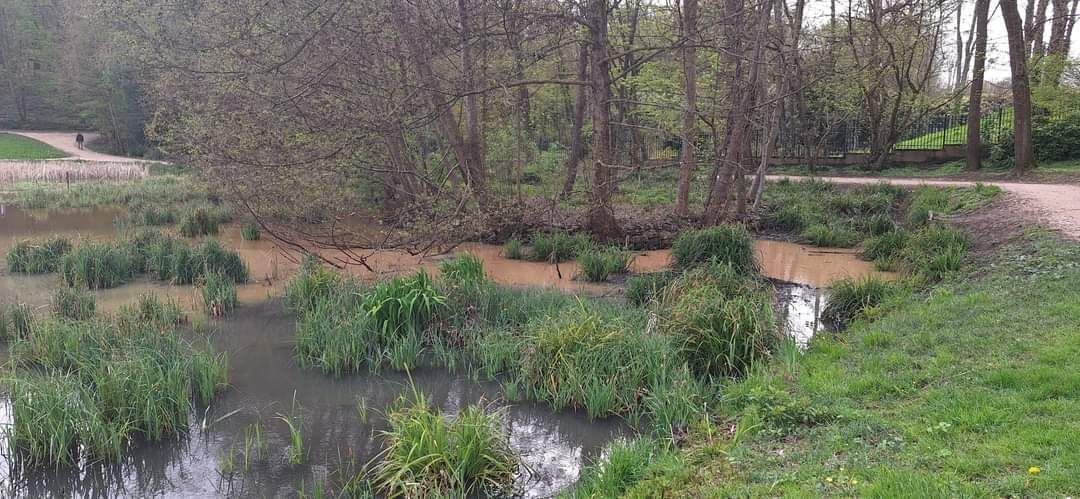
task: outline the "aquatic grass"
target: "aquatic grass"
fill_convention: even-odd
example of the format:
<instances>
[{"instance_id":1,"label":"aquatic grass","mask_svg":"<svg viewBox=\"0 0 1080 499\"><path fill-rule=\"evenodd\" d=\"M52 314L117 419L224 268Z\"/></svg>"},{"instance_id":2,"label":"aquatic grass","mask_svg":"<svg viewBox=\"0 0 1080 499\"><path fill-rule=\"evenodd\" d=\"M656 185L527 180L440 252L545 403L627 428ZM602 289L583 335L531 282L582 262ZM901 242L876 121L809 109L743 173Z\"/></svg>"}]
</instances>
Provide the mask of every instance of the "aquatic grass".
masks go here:
<instances>
[{"instance_id":1,"label":"aquatic grass","mask_svg":"<svg viewBox=\"0 0 1080 499\"><path fill-rule=\"evenodd\" d=\"M130 331L138 327L147 326L158 329L168 329L181 323L185 320L185 315L179 304L171 300L163 300L150 293L143 293L134 303L122 305L116 317L116 324L123 331Z\"/></svg>"},{"instance_id":2,"label":"aquatic grass","mask_svg":"<svg viewBox=\"0 0 1080 499\"><path fill-rule=\"evenodd\" d=\"M411 496L461 497L503 495L513 493L514 479L520 466L520 460L509 444L505 413L503 409L475 404L467 406L454 416L447 416L434 409L424 396L413 387L411 398L400 400L387 416L389 429L381 433L386 447L377 457L372 469L375 488L388 497Z\"/></svg>"},{"instance_id":3,"label":"aquatic grass","mask_svg":"<svg viewBox=\"0 0 1080 499\"><path fill-rule=\"evenodd\" d=\"M72 247L71 243L67 238L55 237L41 242L21 241L16 243L6 256L6 263L8 271L14 273L39 274L56 272L59 267L62 257L70 251Z\"/></svg>"},{"instance_id":4,"label":"aquatic grass","mask_svg":"<svg viewBox=\"0 0 1080 499\"><path fill-rule=\"evenodd\" d=\"M606 281L612 274L620 274L628 272L633 258L630 252L618 247L607 247L601 249L591 248L580 252L577 257L577 261L586 280L593 282L599 282Z\"/></svg>"},{"instance_id":5,"label":"aquatic grass","mask_svg":"<svg viewBox=\"0 0 1080 499\"><path fill-rule=\"evenodd\" d=\"M779 339L768 293L730 293L722 287L714 284L705 283L688 289L679 295L671 294L661 322L661 330L678 344L683 357L697 375L709 377L737 377L746 375L755 365L767 358Z\"/></svg>"},{"instance_id":6,"label":"aquatic grass","mask_svg":"<svg viewBox=\"0 0 1080 499\"><path fill-rule=\"evenodd\" d=\"M800 232L807 226L812 217L808 208L803 204L797 203L781 205L776 210L766 214L764 218L764 224L766 228L785 232Z\"/></svg>"},{"instance_id":7,"label":"aquatic grass","mask_svg":"<svg viewBox=\"0 0 1080 499\"><path fill-rule=\"evenodd\" d=\"M205 207L197 207L187 210L180 218L178 224L178 232L185 237L192 238L207 235L217 235L219 231L219 227L220 221L218 217Z\"/></svg>"},{"instance_id":8,"label":"aquatic grass","mask_svg":"<svg viewBox=\"0 0 1080 499\"><path fill-rule=\"evenodd\" d=\"M903 252L908 242L909 237L906 232L897 230L872 237L864 241L861 257L867 260L876 262L880 261L887 262L899 257Z\"/></svg>"},{"instance_id":9,"label":"aquatic grass","mask_svg":"<svg viewBox=\"0 0 1080 499\"><path fill-rule=\"evenodd\" d=\"M34 319L32 310L28 304L18 304L6 305L0 302L0 341L7 341L22 338L24 339L30 336Z\"/></svg>"},{"instance_id":10,"label":"aquatic grass","mask_svg":"<svg viewBox=\"0 0 1080 499\"><path fill-rule=\"evenodd\" d=\"M315 308L317 303L339 292L343 281L341 275L322 265L313 257L308 256L304 261L298 274L287 284L285 292L285 302L298 317Z\"/></svg>"},{"instance_id":11,"label":"aquatic grass","mask_svg":"<svg viewBox=\"0 0 1080 499\"><path fill-rule=\"evenodd\" d=\"M249 279L249 271L238 252L224 248L217 240L209 239L202 242L194 248L193 256L196 262L201 268L201 273L220 273L236 283L246 283Z\"/></svg>"},{"instance_id":12,"label":"aquatic grass","mask_svg":"<svg viewBox=\"0 0 1080 499\"><path fill-rule=\"evenodd\" d=\"M865 218L862 224L865 230L869 235L875 237L885 235L898 229L897 225L888 215L878 213Z\"/></svg>"},{"instance_id":13,"label":"aquatic grass","mask_svg":"<svg viewBox=\"0 0 1080 499\"><path fill-rule=\"evenodd\" d=\"M580 252L589 248L594 244L588 234L578 233L572 235L565 232L556 232L554 233L539 233L534 235L531 242L531 248L530 259L537 261L562 262L574 259Z\"/></svg>"},{"instance_id":14,"label":"aquatic grass","mask_svg":"<svg viewBox=\"0 0 1080 499\"><path fill-rule=\"evenodd\" d=\"M476 256L469 253L465 253L443 262L440 266L440 274L444 280L456 286L462 286L473 285L486 281L483 262Z\"/></svg>"},{"instance_id":15,"label":"aquatic grass","mask_svg":"<svg viewBox=\"0 0 1080 499\"><path fill-rule=\"evenodd\" d=\"M276 418L284 424L289 434L289 445L286 449L285 454L285 461L291 465L297 465L302 464L306 456L306 450L303 432L304 425L303 420L302 409L296 401L296 395L294 391L292 406L289 414L277 413Z\"/></svg>"},{"instance_id":16,"label":"aquatic grass","mask_svg":"<svg viewBox=\"0 0 1080 499\"><path fill-rule=\"evenodd\" d=\"M94 295L87 290L79 288L67 287L61 287L54 293L52 303L52 308L54 316L75 320L88 320L94 315L96 303Z\"/></svg>"},{"instance_id":17,"label":"aquatic grass","mask_svg":"<svg viewBox=\"0 0 1080 499\"><path fill-rule=\"evenodd\" d=\"M933 225L922 229L912 234L901 255L908 271L920 278L931 283L939 281L950 274L958 271L962 267L968 244L967 238L962 232L949 227Z\"/></svg>"},{"instance_id":18,"label":"aquatic grass","mask_svg":"<svg viewBox=\"0 0 1080 499\"><path fill-rule=\"evenodd\" d=\"M695 265L711 262L729 263L737 272L747 274L756 273L759 267L754 252L752 236L744 226L723 225L715 227L684 232L674 241L671 252L676 268L685 269Z\"/></svg>"},{"instance_id":19,"label":"aquatic grass","mask_svg":"<svg viewBox=\"0 0 1080 499\"><path fill-rule=\"evenodd\" d=\"M522 242L516 238L511 238L504 243L503 254L507 259L516 260L521 260L525 258L525 253Z\"/></svg>"},{"instance_id":20,"label":"aquatic grass","mask_svg":"<svg viewBox=\"0 0 1080 499\"><path fill-rule=\"evenodd\" d=\"M867 276L859 279L845 278L831 284L827 302L821 314L822 319L830 323L836 328L841 330L845 328L854 320L865 315L867 311L883 302L890 294L894 288L890 283L880 278L872 276Z\"/></svg>"},{"instance_id":21,"label":"aquatic grass","mask_svg":"<svg viewBox=\"0 0 1080 499\"><path fill-rule=\"evenodd\" d=\"M60 262L59 272L64 283L69 286L79 286L91 289L106 289L118 287L132 280L140 264L138 255L130 247L116 242L108 243L102 242L85 241L63 256Z\"/></svg>"},{"instance_id":22,"label":"aquatic grass","mask_svg":"<svg viewBox=\"0 0 1080 499\"><path fill-rule=\"evenodd\" d=\"M246 241L255 241L259 240L261 236L260 232L259 227L256 223L250 222L245 222L241 227L241 238Z\"/></svg>"},{"instance_id":23,"label":"aquatic grass","mask_svg":"<svg viewBox=\"0 0 1080 499\"><path fill-rule=\"evenodd\" d=\"M662 443L646 436L630 440L616 440L608 446L604 457L586 466L581 472L578 483L566 497L584 498L611 497L620 497L636 484L646 478L658 461L675 459L674 453Z\"/></svg>"},{"instance_id":24,"label":"aquatic grass","mask_svg":"<svg viewBox=\"0 0 1080 499\"><path fill-rule=\"evenodd\" d=\"M20 206L33 209L82 208L100 206L172 206L192 202L205 201L209 195L207 188L191 176L155 175L141 180L118 182L82 182L69 185L43 183L37 182L17 185L16 201ZM145 176L145 166L136 164L126 168L135 168L141 172L138 176ZM79 163L78 168L83 170L95 168L95 164ZM63 169L71 169L70 165Z\"/></svg>"},{"instance_id":25,"label":"aquatic grass","mask_svg":"<svg viewBox=\"0 0 1080 499\"><path fill-rule=\"evenodd\" d=\"M815 224L808 227L802 232L801 237L807 242L812 245L822 247L847 248L853 247L859 242L860 238L859 234L850 228L838 223L831 224Z\"/></svg>"},{"instance_id":26,"label":"aquatic grass","mask_svg":"<svg viewBox=\"0 0 1080 499\"><path fill-rule=\"evenodd\" d=\"M665 272L655 272L633 275L627 280L626 295L627 301L631 304L637 306L641 306L649 303L655 300L662 292L664 288L678 277L678 273L667 271Z\"/></svg>"},{"instance_id":27,"label":"aquatic grass","mask_svg":"<svg viewBox=\"0 0 1080 499\"><path fill-rule=\"evenodd\" d=\"M232 280L221 273L215 272L211 272L204 275L201 292L203 300L204 308L211 317L221 317L229 314L237 305L238 301L236 288Z\"/></svg>"},{"instance_id":28,"label":"aquatic grass","mask_svg":"<svg viewBox=\"0 0 1080 499\"><path fill-rule=\"evenodd\" d=\"M82 458L117 460L126 446L137 439L160 440L186 430L193 405L207 403L212 395L223 387L226 374L224 357L194 348L177 333L174 325L162 327L151 322L130 322L125 325L102 318L88 320L50 319L38 321L33 334L15 341L11 348L12 375L10 380L13 421L8 437L12 448L34 465L71 464Z\"/></svg>"}]
</instances>

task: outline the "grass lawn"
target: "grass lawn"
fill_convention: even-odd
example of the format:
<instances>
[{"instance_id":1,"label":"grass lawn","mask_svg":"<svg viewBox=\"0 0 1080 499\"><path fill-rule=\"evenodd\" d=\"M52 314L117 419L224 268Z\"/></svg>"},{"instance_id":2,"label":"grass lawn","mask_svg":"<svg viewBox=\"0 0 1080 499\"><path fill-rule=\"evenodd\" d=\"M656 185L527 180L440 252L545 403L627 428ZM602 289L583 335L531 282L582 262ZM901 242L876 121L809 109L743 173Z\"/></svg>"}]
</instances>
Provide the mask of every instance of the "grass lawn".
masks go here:
<instances>
[{"instance_id":1,"label":"grass lawn","mask_svg":"<svg viewBox=\"0 0 1080 499\"><path fill-rule=\"evenodd\" d=\"M725 402L715 411L718 424L702 425L689 437L690 445L673 455L660 452L647 469L638 472L626 495L646 498L665 490L670 497L794 496L925 497L1067 497L1080 491L1080 375L1074 361L1080 356L1080 247L1038 232L1022 247L1007 248L990 262L980 262L981 276L941 285L925 293L909 293L880 306L841 334L816 336L806 352L778 354L765 370L725 387Z\"/></svg>"},{"instance_id":2,"label":"grass lawn","mask_svg":"<svg viewBox=\"0 0 1080 499\"><path fill-rule=\"evenodd\" d=\"M35 140L17 135L11 134L0 133L0 160L32 160L67 157L67 154L48 145Z\"/></svg>"}]
</instances>

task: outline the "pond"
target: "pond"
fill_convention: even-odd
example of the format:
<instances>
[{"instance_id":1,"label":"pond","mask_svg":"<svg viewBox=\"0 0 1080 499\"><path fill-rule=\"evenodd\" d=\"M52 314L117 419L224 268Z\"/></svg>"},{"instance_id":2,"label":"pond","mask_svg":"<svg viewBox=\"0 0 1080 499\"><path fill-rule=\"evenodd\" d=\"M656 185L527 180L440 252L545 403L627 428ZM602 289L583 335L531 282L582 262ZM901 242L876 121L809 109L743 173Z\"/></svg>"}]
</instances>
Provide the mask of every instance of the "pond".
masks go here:
<instances>
[{"instance_id":1,"label":"pond","mask_svg":"<svg viewBox=\"0 0 1080 499\"><path fill-rule=\"evenodd\" d=\"M253 282L237 288L242 306L226 320L211 322L213 344L228 354L230 387L205 412L193 415L192 431L180 440L135 446L119 464L87 464L78 468L19 473L17 465L4 466L8 495L23 497L79 496L100 497L133 496L199 497L221 495L252 497L295 497L299 486L323 481L342 466L364 466L379 453L382 419L378 414L413 384L445 411L453 414L463 405L483 400L504 404L498 382L480 382L439 369L403 373L360 374L334 379L314 369L300 369L293 355L294 320L280 300L284 284L297 267L296 255L285 253L269 241L242 241L238 226L228 225L217 238L225 245L237 250L251 269ZM608 441L631 432L630 426L617 419L590 421L583 413L555 412L534 403L511 403L508 412L512 447L520 452L528 469L519 480L527 496L549 496L575 482L581 467L597 457ZM871 264L857 259L853 251L812 248L787 242L759 241L755 243L763 273L777 283L777 318L801 345L820 329L817 318L827 296L823 288L833 279L874 273ZM100 239L115 237L114 219L120 212L114 209L30 211L9 207L0 208L0 254L5 254L17 240L60 235ZM619 295L620 287L572 279L578 270L573 262L554 264L505 259L499 246L465 243L455 250L479 256L490 279L503 285L543 287L596 296ZM99 309L114 310L148 292L171 297L190 310L197 310L197 291L189 286L172 286L145 279L115 289L96 291ZM0 272L0 301L19 301L40 309L46 308L58 283L56 275L28 276L11 274ZM436 269L441 257L422 258L395 251L380 251L368 261L375 273L354 265L347 270L367 280L414 271L419 267ZM244 445L244 429L259 421L271 454L245 472L230 476L221 473ZM291 412L296 402L309 448L303 465L288 465L281 454L290 440L286 426L274 417ZM670 252L662 250L636 253L632 268L637 272L658 271L670 266ZM0 425L10 424L10 407L0 404ZM374 414L365 423L359 418L358 403Z\"/></svg>"}]
</instances>

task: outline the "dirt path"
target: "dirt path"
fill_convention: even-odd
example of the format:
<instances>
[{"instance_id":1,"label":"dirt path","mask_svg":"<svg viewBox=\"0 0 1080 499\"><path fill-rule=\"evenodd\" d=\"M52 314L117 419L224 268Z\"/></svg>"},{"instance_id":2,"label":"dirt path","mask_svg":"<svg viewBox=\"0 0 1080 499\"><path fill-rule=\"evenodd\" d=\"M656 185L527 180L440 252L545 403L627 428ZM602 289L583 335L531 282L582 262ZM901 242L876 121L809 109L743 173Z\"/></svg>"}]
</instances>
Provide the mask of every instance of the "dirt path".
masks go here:
<instances>
[{"instance_id":1,"label":"dirt path","mask_svg":"<svg viewBox=\"0 0 1080 499\"><path fill-rule=\"evenodd\" d=\"M981 183L999 187L1017 200L1026 208L1033 212L1036 219L1050 227L1059 230L1065 237L1075 240L1080 240L1080 185L1064 184L1043 184L1012 182L992 182ZM922 185L964 187L976 185L974 181L962 181L898 178L838 177L817 177L823 180L841 184L869 184L883 182L896 185L911 186L918 186ZM808 178L797 176L770 175L766 178L771 181L786 179L796 180Z\"/></svg>"},{"instance_id":2,"label":"dirt path","mask_svg":"<svg viewBox=\"0 0 1080 499\"><path fill-rule=\"evenodd\" d=\"M69 155L65 160L70 160L74 159L88 161L119 162L146 162L146 160L112 155L95 152L88 149L78 150L75 141L76 132L46 132L12 131L0 130L0 132L24 136L47 144ZM96 138L99 134L89 133L84 133L84 137L87 143Z\"/></svg>"}]
</instances>

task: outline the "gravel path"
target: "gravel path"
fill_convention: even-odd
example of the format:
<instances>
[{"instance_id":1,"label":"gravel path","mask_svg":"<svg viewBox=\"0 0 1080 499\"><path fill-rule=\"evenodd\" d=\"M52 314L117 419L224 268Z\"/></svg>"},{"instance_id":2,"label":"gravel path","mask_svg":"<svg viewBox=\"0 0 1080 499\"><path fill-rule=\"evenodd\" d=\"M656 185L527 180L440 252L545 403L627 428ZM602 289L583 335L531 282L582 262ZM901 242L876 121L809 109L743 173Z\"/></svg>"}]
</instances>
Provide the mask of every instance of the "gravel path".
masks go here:
<instances>
[{"instance_id":1,"label":"gravel path","mask_svg":"<svg viewBox=\"0 0 1080 499\"><path fill-rule=\"evenodd\" d=\"M69 160L100 161L118 163L136 162L141 163L147 162L146 160L112 155L95 152L88 149L78 150L75 141L76 132L41 132L19 131L1 131L5 133L19 135L45 143L69 155L68 157L62 159ZM91 133L83 133L86 143L96 138L99 134Z\"/></svg>"},{"instance_id":2,"label":"gravel path","mask_svg":"<svg viewBox=\"0 0 1080 499\"><path fill-rule=\"evenodd\" d=\"M1036 214L1038 221L1061 232L1066 238L1080 241L1080 185L1068 184L1052 184L990 181L980 183L996 186L1011 195ZM869 184L881 182L905 186L921 186L919 185L964 187L976 185L974 181L962 181L898 178L840 177L816 177L822 180L842 184ZM772 182L783 179L800 180L808 177L771 175L766 178Z\"/></svg>"}]
</instances>

